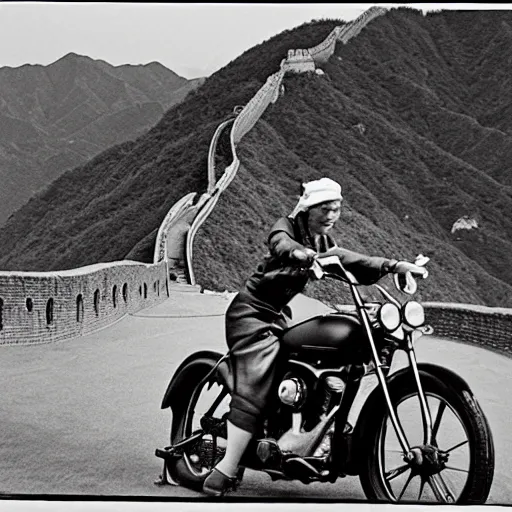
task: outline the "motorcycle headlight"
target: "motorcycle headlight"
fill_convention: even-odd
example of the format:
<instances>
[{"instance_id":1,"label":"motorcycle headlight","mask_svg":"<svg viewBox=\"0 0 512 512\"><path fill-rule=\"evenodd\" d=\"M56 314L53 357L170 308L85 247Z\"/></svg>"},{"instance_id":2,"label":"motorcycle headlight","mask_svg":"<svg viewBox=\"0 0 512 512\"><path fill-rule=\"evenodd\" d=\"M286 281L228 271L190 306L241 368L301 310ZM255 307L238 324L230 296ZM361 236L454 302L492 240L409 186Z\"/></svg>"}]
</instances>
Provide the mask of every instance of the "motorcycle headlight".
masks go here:
<instances>
[{"instance_id":1,"label":"motorcycle headlight","mask_svg":"<svg viewBox=\"0 0 512 512\"><path fill-rule=\"evenodd\" d=\"M401 317L399 308L395 305L391 303L384 303L380 308L378 314L378 318L380 323L387 331L392 332L396 330L400 326L401 322Z\"/></svg>"},{"instance_id":2,"label":"motorcycle headlight","mask_svg":"<svg viewBox=\"0 0 512 512\"><path fill-rule=\"evenodd\" d=\"M423 306L419 303L415 301L408 301L403 307L403 318L406 324L414 328L421 326L425 323L425 314Z\"/></svg>"}]
</instances>

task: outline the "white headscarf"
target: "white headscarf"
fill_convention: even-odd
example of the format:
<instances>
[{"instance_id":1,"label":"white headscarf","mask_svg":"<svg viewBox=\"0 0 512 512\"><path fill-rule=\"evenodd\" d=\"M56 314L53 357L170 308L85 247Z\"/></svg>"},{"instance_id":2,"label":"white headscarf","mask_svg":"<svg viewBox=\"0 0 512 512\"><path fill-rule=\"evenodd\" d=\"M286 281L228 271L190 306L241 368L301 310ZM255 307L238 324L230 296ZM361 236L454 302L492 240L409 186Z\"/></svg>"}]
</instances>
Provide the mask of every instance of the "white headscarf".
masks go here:
<instances>
[{"instance_id":1,"label":"white headscarf","mask_svg":"<svg viewBox=\"0 0 512 512\"><path fill-rule=\"evenodd\" d=\"M324 177L318 180L311 181L303 184L303 192L297 204L289 217L294 218L299 212L306 211L313 206L317 205L324 202L344 199L341 193L341 186L337 183L329 178Z\"/></svg>"}]
</instances>

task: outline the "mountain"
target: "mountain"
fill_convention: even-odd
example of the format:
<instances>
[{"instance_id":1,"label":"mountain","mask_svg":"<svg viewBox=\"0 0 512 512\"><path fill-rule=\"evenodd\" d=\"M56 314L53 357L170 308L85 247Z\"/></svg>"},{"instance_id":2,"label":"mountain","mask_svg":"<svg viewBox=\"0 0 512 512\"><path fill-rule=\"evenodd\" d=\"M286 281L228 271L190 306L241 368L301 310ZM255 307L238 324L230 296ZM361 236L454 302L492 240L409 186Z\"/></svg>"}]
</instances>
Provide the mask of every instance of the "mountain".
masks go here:
<instances>
[{"instance_id":1,"label":"mountain","mask_svg":"<svg viewBox=\"0 0 512 512\"><path fill-rule=\"evenodd\" d=\"M420 252L430 257L431 278L421 286L421 299L510 306L512 299L512 189L510 169L512 134L508 113L512 110L508 81L512 71L512 47L509 43L512 11L441 11L425 15L412 8L397 8L377 18L345 45L339 42L333 55L323 67L324 74L286 74L281 96L236 148L243 166L196 237L194 266L197 282L211 289L236 289L264 254L266 233L278 216L289 214L297 199L300 181L328 175L341 183L345 199L343 216L334 234L340 244L352 249L409 260ZM149 262L158 228L170 206L186 193L205 191L208 144L218 124L238 105L244 105L278 68L288 49L311 47L321 42L341 20L319 20L282 33L245 52L164 114L162 120L137 140L114 147L65 174L13 216L0 234L0 269L45 270L71 268L95 262L122 259L134 249ZM337 301L333 288L312 286L311 295Z\"/></svg>"},{"instance_id":2,"label":"mountain","mask_svg":"<svg viewBox=\"0 0 512 512\"><path fill-rule=\"evenodd\" d=\"M188 92L199 85L202 80L187 80L156 62L145 65L133 65L113 66L103 61L70 53L48 66L34 65L0 68L0 178L2 185L0 192L0 226L4 223L10 214L25 203L36 192L44 188L65 171L83 163L112 146L138 137L156 123L167 109L184 98Z\"/></svg>"}]
</instances>

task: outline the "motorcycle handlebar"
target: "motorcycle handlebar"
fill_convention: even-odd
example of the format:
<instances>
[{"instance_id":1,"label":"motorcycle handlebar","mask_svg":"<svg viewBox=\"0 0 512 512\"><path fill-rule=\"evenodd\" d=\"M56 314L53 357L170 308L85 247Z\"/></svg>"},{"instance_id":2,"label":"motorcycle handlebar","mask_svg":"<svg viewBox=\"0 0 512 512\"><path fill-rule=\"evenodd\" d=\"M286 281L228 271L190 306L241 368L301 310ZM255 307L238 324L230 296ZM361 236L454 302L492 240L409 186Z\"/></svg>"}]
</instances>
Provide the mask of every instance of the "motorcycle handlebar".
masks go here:
<instances>
[{"instance_id":1,"label":"motorcycle handlebar","mask_svg":"<svg viewBox=\"0 0 512 512\"><path fill-rule=\"evenodd\" d=\"M327 275L336 277L355 285L359 284L356 278L348 271L344 268L338 256L334 255L330 256L315 258L310 268L316 278L321 279ZM395 273L393 278L396 289L407 294L412 295L417 291L417 283L411 272L408 271L404 274ZM418 266L425 266L430 259L420 254L416 258L414 264ZM333 273L327 271L325 267L333 266L337 267L337 271ZM426 278L429 272L425 271L422 277Z\"/></svg>"},{"instance_id":2,"label":"motorcycle handlebar","mask_svg":"<svg viewBox=\"0 0 512 512\"><path fill-rule=\"evenodd\" d=\"M355 277L348 271L344 268L339 257L335 255L330 256L320 257L314 259L312 264L311 269L317 279L320 279L327 275L335 276L356 285L359 284ZM324 269L329 266L336 266L336 272L332 273Z\"/></svg>"}]
</instances>

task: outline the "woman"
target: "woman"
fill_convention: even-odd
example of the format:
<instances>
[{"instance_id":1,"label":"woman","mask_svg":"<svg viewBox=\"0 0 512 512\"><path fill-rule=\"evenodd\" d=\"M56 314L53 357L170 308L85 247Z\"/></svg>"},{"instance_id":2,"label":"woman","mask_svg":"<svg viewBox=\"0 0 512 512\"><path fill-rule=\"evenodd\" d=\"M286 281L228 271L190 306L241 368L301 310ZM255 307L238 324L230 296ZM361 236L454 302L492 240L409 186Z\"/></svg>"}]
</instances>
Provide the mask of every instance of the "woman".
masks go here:
<instances>
[{"instance_id":1,"label":"woman","mask_svg":"<svg viewBox=\"0 0 512 512\"><path fill-rule=\"evenodd\" d=\"M340 185L327 177L303 184L302 194L294 210L288 217L279 219L271 230L268 239L270 252L254 274L249 278L231 303L226 313L226 338L230 351L235 381L227 422L228 439L225 455L204 481L203 490L207 495L220 496L236 487L239 462L261 419L261 413L267 400L274 375L275 361L279 351L279 341L275 333L287 326L282 311L290 300L304 289L310 275L309 267L317 255L337 255L345 267L363 284L369 284L377 281L385 274L389 272L423 274L426 270L411 263L364 255L338 247L328 234L340 216L342 199Z\"/></svg>"}]
</instances>

